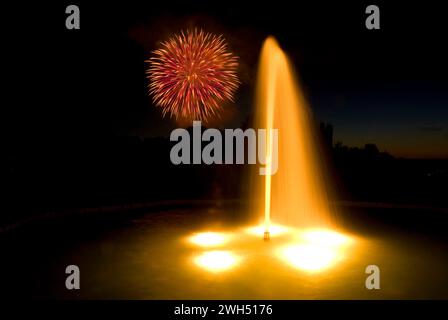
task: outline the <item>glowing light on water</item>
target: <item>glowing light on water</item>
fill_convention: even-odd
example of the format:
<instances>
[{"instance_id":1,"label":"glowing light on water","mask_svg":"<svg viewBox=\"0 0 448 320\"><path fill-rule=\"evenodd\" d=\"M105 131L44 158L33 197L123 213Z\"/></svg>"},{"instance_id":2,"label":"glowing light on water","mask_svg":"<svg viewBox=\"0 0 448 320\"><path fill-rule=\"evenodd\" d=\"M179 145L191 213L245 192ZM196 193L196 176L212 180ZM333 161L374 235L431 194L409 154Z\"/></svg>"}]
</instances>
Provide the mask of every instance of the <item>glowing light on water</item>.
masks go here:
<instances>
[{"instance_id":1,"label":"glowing light on water","mask_svg":"<svg viewBox=\"0 0 448 320\"><path fill-rule=\"evenodd\" d=\"M286 262L296 268L309 272L319 272L329 268L345 258L345 250L348 244L352 242L351 238L335 231L323 229L311 229L299 232L299 242L283 247L279 250L280 257Z\"/></svg>"},{"instance_id":2,"label":"glowing light on water","mask_svg":"<svg viewBox=\"0 0 448 320\"><path fill-rule=\"evenodd\" d=\"M347 236L342 234L335 231L323 229L310 229L312 230L307 230L301 233L301 237L306 241L318 245L332 247L339 247L347 244L351 242L351 239Z\"/></svg>"},{"instance_id":3,"label":"glowing light on water","mask_svg":"<svg viewBox=\"0 0 448 320\"><path fill-rule=\"evenodd\" d=\"M239 258L234 254L230 251L224 251L218 250L220 251L210 251L206 252L195 258L195 263L199 266L209 271L214 272L220 272L225 271L232 268L238 264Z\"/></svg>"},{"instance_id":4,"label":"glowing light on water","mask_svg":"<svg viewBox=\"0 0 448 320\"><path fill-rule=\"evenodd\" d=\"M294 267L309 272L318 272L326 269L333 265L341 259L341 254L337 248L326 247L314 244L299 244L297 245L292 245L284 247L280 251L281 258Z\"/></svg>"},{"instance_id":5,"label":"glowing light on water","mask_svg":"<svg viewBox=\"0 0 448 320\"><path fill-rule=\"evenodd\" d=\"M334 230L321 228L301 229L274 224L270 227L271 236L276 238L264 253L267 259L272 259L272 254L278 257L285 263L296 269L311 273L316 273L324 271L336 265L345 259L347 251L355 242L355 238L349 235ZM253 242L242 236L245 233L261 238L265 229L264 223L259 225L237 230L231 233L223 232L202 232L196 233L188 237L188 241L198 246L206 248L217 247L222 247L223 250L208 250L194 257L194 263L201 268L213 272L221 272L233 268L240 263L241 258L228 248L230 237L234 237L232 246L229 248L252 248Z\"/></svg>"},{"instance_id":6,"label":"glowing light on water","mask_svg":"<svg viewBox=\"0 0 448 320\"><path fill-rule=\"evenodd\" d=\"M227 242L228 238L228 236L222 233L214 232L203 232L201 233L197 233L190 237L189 241L194 244L205 247L218 246L223 244Z\"/></svg>"}]
</instances>

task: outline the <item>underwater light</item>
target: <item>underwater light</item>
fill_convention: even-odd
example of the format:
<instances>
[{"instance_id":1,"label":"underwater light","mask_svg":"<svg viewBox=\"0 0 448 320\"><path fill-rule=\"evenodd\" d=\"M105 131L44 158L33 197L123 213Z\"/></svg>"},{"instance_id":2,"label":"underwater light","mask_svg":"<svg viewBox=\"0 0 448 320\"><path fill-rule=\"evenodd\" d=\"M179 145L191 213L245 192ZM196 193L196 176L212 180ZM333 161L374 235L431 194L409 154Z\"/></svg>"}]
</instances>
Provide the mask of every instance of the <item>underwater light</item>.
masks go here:
<instances>
[{"instance_id":1,"label":"underwater light","mask_svg":"<svg viewBox=\"0 0 448 320\"><path fill-rule=\"evenodd\" d=\"M281 249L279 253L282 259L294 267L309 272L317 272L325 270L337 262L342 258L341 254L337 248L333 248L322 246L315 244L297 244L287 246Z\"/></svg>"},{"instance_id":2,"label":"underwater light","mask_svg":"<svg viewBox=\"0 0 448 320\"><path fill-rule=\"evenodd\" d=\"M235 266L238 262L239 258L234 254L230 251L224 251L219 250L215 251L210 251L206 252L195 258L195 263L199 266L207 270L214 272L219 272L227 270Z\"/></svg>"},{"instance_id":3,"label":"underwater light","mask_svg":"<svg viewBox=\"0 0 448 320\"><path fill-rule=\"evenodd\" d=\"M197 233L192 236L189 238L190 242L197 245L206 247L217 246L224 244L228 239L230 237L222 233L216 232L200 232L202 233Z\"/></svg>"},{"instance_id":4,"label":"underwater light","mask_svg":"<svg viewBox=\"0 0 448 320\"><path fill-rule=\"evenodd\" d=\"M280 257L289 264L296 268L309 272L317 272L322 271L334 265L344 258L345 254L344 253L347 246L353 240L349 237L336 231L325 229L306 229L299 232L299 242L283 247L279 251Z\"/></svg>"},{"instance_id":5,"label":"underwater light","mask_svg":"<svg viewBox=\"0 0 448 320\"><path fill-rule=\"evenodd\" d=\"M335 247L339 247L348 244L351 240L349 237L338 232L326 229L309 229L304 231L300 235L300 237L307 242L318 245L324 246Z\"/></svg>"}]
</instances>

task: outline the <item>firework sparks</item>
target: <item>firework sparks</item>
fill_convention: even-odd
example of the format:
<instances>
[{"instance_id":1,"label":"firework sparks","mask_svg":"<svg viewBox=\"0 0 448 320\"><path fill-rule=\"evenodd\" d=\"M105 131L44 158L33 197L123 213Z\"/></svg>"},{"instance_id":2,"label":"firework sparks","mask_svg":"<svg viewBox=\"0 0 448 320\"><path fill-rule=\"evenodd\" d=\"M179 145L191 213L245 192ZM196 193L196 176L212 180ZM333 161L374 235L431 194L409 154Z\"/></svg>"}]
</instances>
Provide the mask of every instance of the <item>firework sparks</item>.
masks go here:
<instances>
[{"instance_id":1,"label":"firework sparks","mask_svg":"<svg viewBox=\"0 0 448 320\"><path fill-rule=\"evenodd\" d=\"M222 101L233 101L233 96L238 86L239 82L236 72L238 65L238 58L229 51L223 37L195 30L180 33L161 43L160 48L154 51L152 57L148 60L149 66L147 72L149 80L149 92L155 104L162 108L163 115L169 114L177 118L205 120L214 115L221 109Z\"/></svg>"}]
</instances>

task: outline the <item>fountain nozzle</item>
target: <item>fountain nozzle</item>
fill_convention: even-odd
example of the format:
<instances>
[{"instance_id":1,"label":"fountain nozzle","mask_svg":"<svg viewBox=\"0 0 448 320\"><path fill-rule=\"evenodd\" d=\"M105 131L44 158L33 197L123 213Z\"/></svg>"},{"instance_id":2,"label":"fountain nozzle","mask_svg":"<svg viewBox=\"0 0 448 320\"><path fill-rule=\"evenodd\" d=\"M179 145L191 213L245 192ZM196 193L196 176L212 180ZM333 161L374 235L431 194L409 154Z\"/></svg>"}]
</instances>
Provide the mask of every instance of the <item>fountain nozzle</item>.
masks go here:
<instances>
[{"instance_id":1,"label":"fountain nozzle","mask_svg":"<svg viewBox=\"0 0 448 320\"><path fill-rule=\"evenodd\" d=\"M264 234L263 239L266 240L270 240L270 232L269 231L265 231Z\"/></svg>"}]
</instances>

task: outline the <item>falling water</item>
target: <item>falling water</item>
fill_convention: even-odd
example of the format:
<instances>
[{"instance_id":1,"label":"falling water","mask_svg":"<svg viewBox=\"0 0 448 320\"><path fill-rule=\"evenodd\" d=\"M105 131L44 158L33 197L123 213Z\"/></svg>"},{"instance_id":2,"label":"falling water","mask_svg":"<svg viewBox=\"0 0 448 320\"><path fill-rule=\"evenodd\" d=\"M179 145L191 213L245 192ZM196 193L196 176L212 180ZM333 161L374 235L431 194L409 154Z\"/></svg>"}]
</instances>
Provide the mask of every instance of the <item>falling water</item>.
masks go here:
<instances>
[{"instance_id":1,"label":"falling water","mask_svg":"<svg viewBox=\"0 0 448 320\"><path fill-rule=\"evenodd\" d=\"M299 83L296 79L290 61L272 36L265 40L262 50L259 65L256 97L255 128L278 129L278 170L275 174L256 177L253 199L256 199L255 212L264 212L264 224L265 232L269 232L271 225L271 219L275 222L297 227L330 226L330 220L331 212L321 170L321 166L311 114ZM272 140L267 133L266 158L268 163L272 156ZM269 174L269 165L267 169Z\"/></svg>"}]
</instances>

